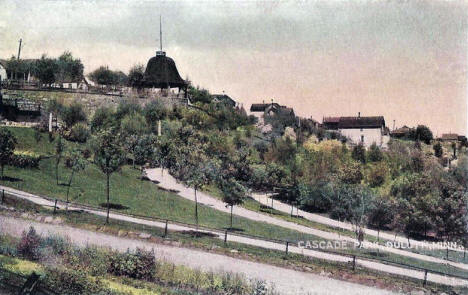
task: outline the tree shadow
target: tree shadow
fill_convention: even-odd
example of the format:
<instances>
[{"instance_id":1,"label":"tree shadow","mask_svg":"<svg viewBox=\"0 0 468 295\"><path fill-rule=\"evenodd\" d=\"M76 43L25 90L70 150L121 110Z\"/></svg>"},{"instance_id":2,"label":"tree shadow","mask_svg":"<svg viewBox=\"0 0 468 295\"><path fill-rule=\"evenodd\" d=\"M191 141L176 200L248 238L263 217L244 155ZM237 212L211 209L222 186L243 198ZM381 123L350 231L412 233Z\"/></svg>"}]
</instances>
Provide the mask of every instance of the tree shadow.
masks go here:
<instances>
[{"instance_id":1,"label":"tree shadow","mask_svg":"<svg viewBox=\"0 0 468 295\"><path fill-rule=\"evenodd\" d=\"M126 206L125 206L121 204L111 203L109 203L109 207L110 209L119 210L125 210L131 208ZM100 203L99 205L104 208L106 208L108 207L108 203Z\"/></svg>"},{"instance_id":2,"label":"tree shadow","mask_svg":"<svg viewBox=\"0 0 468 295\"><path fill-rule=\"evenodd\" d=\"M166 192L176 193L176 194L180 192L180 191L173 189L168 189L158 186L158 189Z\"/></svg>"},{"instance_id":3,"label":"tree shadow","mask_svg":"<svg viewBox=\"0 0 468 295\"><path fill-rule=\"evenodd\" d=\"M241 228L231 227L226 227L223 229L233 232L244 232L245 230Z\"/></svg>"},{"instance_id":4,"label":"tree shadow","mask_svg":"<svg viewBox=\"0 0 468 295\"><path fill-rule=\"evenodd\" d=\"M3 176L5 177L1 178L1 180L11 182L20 182L24 181L22 179L8 176Z\"/></svg>"},{"instance_id":5,"label":"tree shadow","mask_svg":"<svg viewBox=\"0 0 468 295\"><path fill-rule=\"evenodd\" d=\"M207 232L203 232L192 230L186 230L184 231L180 231L181 234L187 235L193 238L211 237L212 238L217 237L218 235L211 233Z\"/></svg>"}]
</instances>

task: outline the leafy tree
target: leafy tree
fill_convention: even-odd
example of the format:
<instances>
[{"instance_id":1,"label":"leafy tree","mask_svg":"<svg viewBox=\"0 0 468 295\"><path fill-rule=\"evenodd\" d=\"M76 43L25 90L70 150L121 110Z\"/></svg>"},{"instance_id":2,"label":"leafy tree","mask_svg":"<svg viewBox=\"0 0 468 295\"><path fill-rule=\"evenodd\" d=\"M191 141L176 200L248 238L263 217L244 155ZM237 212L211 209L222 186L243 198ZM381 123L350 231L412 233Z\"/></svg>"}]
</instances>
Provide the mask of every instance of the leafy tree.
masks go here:
<instances>
[{"instance_id":1,"label":"leafy tree","mask_svg":"<svg viewBox=\"0 0 468 295\"><path fill-rule=\"evenodd\" d=\"M92 132L96 132L107 129L111 128L114 124L114 119L115 113L113 109L112 108L103 106L104 107L101 107L96 110L90 123L90 127Z\"/></svg>"},{"instance_id":2,"label":"leafy tree","mask_svg":"<svg viewBox=\"0 0 468 295\"><path fill-rule=\"evenodd\" d=\"M159 126L160 125L162 120L167 117L168 111L166 107L161 101L157 100L155 100L145 105L143 112L147 123L153 131L156 131L156 127L155 124L157 121Z\"/></svg>"},{"instance_id":3,"label":"leafy tree","mask_svg":"<svg viewBox=\"0 0 468 295\"><path fill-rule=\"evenodd\" d=\"M223 202L224 202L231 207L230 218L230 228L233 229L233 208L235 205L239 205L243 203L245 199L247 194L247 190L243 185L233 178L229 178L229 179L221 181L221 187L223 194Z\"/></svg>"},{"instance_id":4,"label":"leafy tree","mask_svg":"<svg viewBox=\"0 0 468 295\"><path fill-rule=\"evenodd\" d=\"M383 158L383 154L379 147L374 143L370 146L367 156L369 161L372 162L378 162L382 160Z\"/></svg>"},{"instance_id":5,"label":"leafy tree","mask_svg":"<svg viewBox=\"0 0 468 295\"><path fill-rule=\"evenodd\" d=\"M433 145L434 155L439 158L441 158L443 154L443 150L442 146L440 142L437 142L437 143Z\"/></svg>"},{"instance_id":6,"label":"leafy tree","mask_svg":"<svg viewBox=\"0 0 468 295\"><path fill-rule=\"evenodd\" d=\"M416 129L412 132L411 136L413 139L414 140L420 140L426 144L428 144L429 145L433 139L433 135L431 130L427 126L423 125L418 125Z\"/></svg>"},{"instance_id":7,"label":"leafy tree","mask_svg":"<svg viewBox=\"0 0 468 295\"><path fill-rule=\"evenodd\" d=\"M55 164L56 180L57 186L59 183L58 168L61 160L62 158L63 153L65 149L65 144L62 139L62 136L59 135L55 144L55 148L56 160Z\"/></svg>"},{"instance_id":8,"label":"leafy tree","mask_svg":"<svg viewBox=\"0 0 468 295\"><path fill-rule=\"evenodd\" d=\"M75 59L70 51L66 51L56 60L57 66L56 80L62 82L75 82L81 80L83 77L83 73L84 67L80 59Z\"/></svg>"},{"instance_id":9,"label":"leafy tree","mask_svg":"<svg viewBox=\"0 0 468 295\"><path fill-rule=\"evenodd\" d=\"M67 203L66 209L68 212L69 194L70 189L74 175L74 174L85 169L87 162L85 158L83 156L82 151L78 150L73 150L67 156L65 160L65 165L68 169L72 170L71 171L67 187L66 201Z\"/></svg>"},{"instance_id":10,"label":"leafy tree","mask_svg":"<svg viewBox=\"0 0 468 295\"><path fill-rule=\"evenodd\" d=\"M97 135L96 140L94 144L94 161L99 168L106 176L106 186L107 208L107 212L106 223L110 222L109 221L110 203L110 177L113 172L119 171L125 160L125 155L123 150L119 144L117 134L116 134L110 130L106 130L101 132Z\"/></svg>"},{"instance_id":11,"label":"leafy tree","mask_svg":"<svg viewBox=\"0 0 468 295\"><path fill-rule=\"evenodd\" d=\"M56 75L58 74L59 70L59 66L56 60L51 58L49 58L45 55L42 55L41 59L37 60L35 65L34 72L35 76L39 79L42 84L50 85L56 81Z\"/></svg>"},{"instance_id":12,"label":"leafy tree","mask_svg":"<svg viewBox=\"0 0 468 295\"><path fill-rule=\"evenodd\" d=\"M364 147L362 143L359 143L359 144L353 147L352 153L351 155L353 159L362 163L366 163L366 152Z\"/></svg>"},{"instance_id":13,"label":"leafy tree","mask_svg":"<svg viewBox=\"0 0 468 295\"><path fill-rule=\"evenodd\" d=\"M135 163L138 165L143 165L148 162L150 162L153 158L155 154L155 149L156 139L154 135L150 134L146 134L138 138L138 139L133 151L134 153L133 155Z\"/></svg>"},{"instance_id":14,"label":"leafy tree","mask_svg":"<svg viewBox=\"0 0 468 295\"><path fill-rule=\"evenodd\" d=\"M0 128L0 156L1 174L1 178L4 179L4 166L9 164L14 154L15 147L17 143L17 139L16 138L9 130L4 128Z\"/></svg>"},{"instance_id":15,"label":"leafy tree","mask_svg":"<svg viewBox=\"0 0 468 295\"><path fill-rule=\"evenodd\" d=\"M376 228L378 233L377 237L379 242L380 231L392 223L395 214L394 209L390 201L381 197L375 199L372 208L369 214L369 223L372 227Z\"/></svg>"},{"instance_id":16,"label":"leafy tree","mask_svg":"<svg viewBox=\"0 0 468 295\"><path fill-rule=\"evenodd\" d=\"M87 117L82 104L81 104L77 102L73 102L70 106L66 107L66 106L63 107L60 114L62 120L67 128L70 128L75 124L79 122L85 122L87 121Z\"/></svg>"},{"instance_id":17,"label":"leafy tree","mask_svg":"<svg viewBox=\"0 0 468 295\"><path fill-rule=\"evenodd\" d=\"M191 86L190 86L188 90L188 94L191 102L194 103L198 102L205 103L209 103L212 101L212 97L208 91L208 90L201 88L198 86L195 88Z\"/></svg>"},{"instance_id":18,"label":"leafy tree","mask_svg":"<svg viewBox=\"0 0 468 295\"><path fill-rule=\"evenodd\" d=\"M361 168L359 164L354 162L347 165L344 165L340 170L338 175L340 180L344 183L349 184L360 184L363 178L363 175L361 171Z\"/></svg>"},{"instance_id":19,"label":"leafy tree","mask_svg":"<svg viewBox=\"0 0 468 295\"><path fill-rule=\"evenodd\" d=\"M206 172L205 165L200 161L195 161L190 162L188 166L188 173L186 182L188 186L194 188L195 206L195 219L198 227L198 208L197 191L209 183L210 180Z\"/></svg>"},{"instance_id":20,"label":"leafy tree","mask_svg":"<svg viewBox=\"0 0 468 295\"><path fill-rule=\"evenodd\" d=\"M119 78L118 74L117 74L111 70L106 66L100 66L99 68L88 74L88 76L91 80L97 84L102 85L110 86L111 85L115 85L119 84Z\"/></svg>"},{"instance_id":21,"label":"leafy tree","mask_svg":"<svg viewBox=\"0 0 468 295\"><path fill-rule=\"evenodd\" d=\"M143 87L143 80L144 76L145 68L143 65L139 64L134 66L130 69L130 71L128 77L128 86L132 87L139 88Z\"/></svg>"}]
</instances>

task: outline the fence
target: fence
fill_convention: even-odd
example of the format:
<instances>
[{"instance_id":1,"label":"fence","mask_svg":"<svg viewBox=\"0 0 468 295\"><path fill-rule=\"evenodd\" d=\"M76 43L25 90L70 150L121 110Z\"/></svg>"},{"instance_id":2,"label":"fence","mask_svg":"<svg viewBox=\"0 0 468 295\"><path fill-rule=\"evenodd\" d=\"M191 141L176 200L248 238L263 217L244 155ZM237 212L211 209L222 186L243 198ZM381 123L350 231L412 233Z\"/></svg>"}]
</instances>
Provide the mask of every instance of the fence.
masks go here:
<instances>
[{"instance_id":1,"label":"fence","mask_svg":"<svg viewBox=\"0 0 468 295\"><path fill-rule=\"evenodd\" d=\"M120 215L150 221L156 221L165 224L163 237L166 238L168 235L168 224L181 226L199 231L201 230L218 233L220 238L224 236L224 243L228 244L228 236L238 236L262 241L271 242L284 245L284 249L285 255L289 255L291 246L299 247L297 242L284 240L267 238L259 236L235 232L224 229L217 228L181 222L165 218L157 217L151 217L142 215L119 212L115 210L110 210L110 212ZM354 272L358 264L358 260L379 263L398 267L411 270L421 271L424 275L419 279L423 281L424 287L427 282L427 275L430 274L440 275L449 278L465 280L468 286L468 276L456 275L417 266L389 260L382 258L371 258L365 255L344 253L327 249L319 248L314 249L314 251L330 254L350 259L350 266ZM45 205L53 208L55 214L60 204L66 206L66 202L58 199L55 199L44 196L38 196L26 193L22 193L11 191L3 188L0 200L0 204L4 203L5 193L14 197L27 198L32 198L45 199L54 204L53 206ZM68 205L79 209L103 212L105 213L106 209L81 203L69 202Z\"/></svg>"}]
</instances>

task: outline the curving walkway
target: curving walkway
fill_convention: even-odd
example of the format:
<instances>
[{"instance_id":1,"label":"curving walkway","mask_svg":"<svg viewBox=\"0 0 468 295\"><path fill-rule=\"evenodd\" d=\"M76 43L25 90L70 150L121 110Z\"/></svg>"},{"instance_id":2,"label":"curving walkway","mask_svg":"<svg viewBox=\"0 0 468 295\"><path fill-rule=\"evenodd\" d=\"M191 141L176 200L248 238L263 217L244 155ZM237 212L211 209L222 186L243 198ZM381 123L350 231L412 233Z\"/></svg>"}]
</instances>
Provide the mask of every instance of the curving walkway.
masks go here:
<instances>
[{"instance_id":1,"label":"curving walkway","mask_svg":"<svg viewBox=\"0 0 468 295\"><path fill-rule=\"evenodd\" d=\"M328 240L345 241L355 243L356 239L348 236L344 236L337 233L319 230L298 224L257 212L246 209L236 205L233 210L233 214L239 216L253 220L267 223L309 234ZM193 189L186 186L178 181L168 173L165 170L163 175L161 168L146 169L147 177L152 181L158 182L158 186L168 190L176 190L178 195L189 200L194 201L194 193ZM449 261L442 259L386 246L373 243L365 243L366 247L399 255L435 263L448 264L463 269L468 270L468 265L466 264ZM217 198L209 195L203 192L197 192L197 198L199 203L226 213L230 213L230 207L226 207L226 204Z\"/></svg>"},{"instance_id":2,"label":"curving walkway","mask_svg":"<svg viewBox=\"0 0 468 295\"><path fill-rule=\"evenodd\" d=\"M410 277L422 280L424 277L424 271L410 269L358 258L355 263L367 268L375 270L403 276ZM351 257L323 252L291 245L287 248L290 253L294 253L325 260L338 262L351 263L352 259ZM273 250L285 251L286 246L284 244L236 235L228 234L228 241L246 244ZM15 196L43 206L54 206L54 202L33 194L2 186L0 186L0 189L5 189L6 192ZM121 214L110 212L110 219L118 220L160 228L165 228L165 222L143 219ZM427 280L440 284L456 286L464 286L468 285L468 281L455 278L449 278L445 276L436 274L428 273ZM88 208L76 206L69 206L69 210L80 210L92 214L105 217L107 212ZM192 230L195 228L176 224L168 224L168 230L173 231L183 231ZM204 230L199 229L199 231L213 234L220 239L224 239L224 234L220 233L216 231ZM8 217L0 216L0 225L4 224L3 220L8 220ZM8 230L8 226L3 228Z\"/></svg>"}]
</instances>

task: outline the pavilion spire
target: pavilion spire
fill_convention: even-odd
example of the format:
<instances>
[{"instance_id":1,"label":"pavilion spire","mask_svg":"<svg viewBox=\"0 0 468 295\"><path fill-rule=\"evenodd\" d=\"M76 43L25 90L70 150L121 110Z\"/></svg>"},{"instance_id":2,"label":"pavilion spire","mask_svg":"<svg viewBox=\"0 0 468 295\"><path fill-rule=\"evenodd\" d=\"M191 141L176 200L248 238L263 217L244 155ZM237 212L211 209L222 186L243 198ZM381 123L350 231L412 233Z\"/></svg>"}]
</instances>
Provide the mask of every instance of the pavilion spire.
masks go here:
<instances>
[{"instance_id":1,"label":"pavilion spire","mask_svg":"<svg viewBox=\"0 0 468 295\"><path fill-rule=\"evenodd\" d=\"M162 17L160 14L160 51L162 51Z\"/></svg>"}]
</instances>

